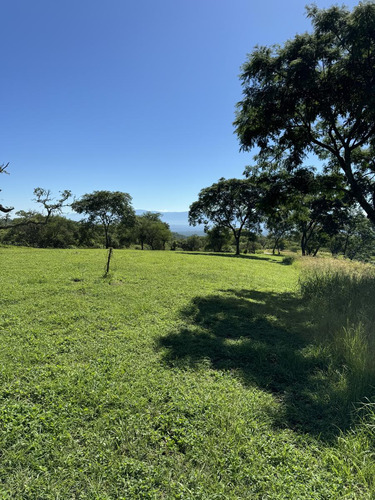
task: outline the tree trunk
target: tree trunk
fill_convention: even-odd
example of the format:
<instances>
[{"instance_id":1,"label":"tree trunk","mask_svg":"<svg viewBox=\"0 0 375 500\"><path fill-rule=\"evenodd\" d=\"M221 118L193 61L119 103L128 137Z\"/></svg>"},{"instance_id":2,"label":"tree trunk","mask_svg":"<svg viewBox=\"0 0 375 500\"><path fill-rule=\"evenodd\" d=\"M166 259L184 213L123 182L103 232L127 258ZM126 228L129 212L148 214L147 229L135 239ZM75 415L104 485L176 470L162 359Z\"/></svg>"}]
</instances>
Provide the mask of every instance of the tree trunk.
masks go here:
<instances>
[{"instance_id":1,"label":"tree trunk","mask_svg":"<svg viewBox=\"0 0 375 500\"><path fill-rule=\"evenodd\" d=\"M361 187L358 183L354 176L352 169L351 153L349 148L347 146L345 149L345 159L338 155L338 159L347 179L354 197L366 213L370 221L375 225L375 208L367 200L363 192Z\"/></svg>"},{"instance_id":2,"label":"tree trunk","mask_svg":"<svg viewBox=\"0 0 375 500\"><path fill-rule=\"evenodd\" d=\"M239 236L235 236L236 248L236 254L234 255L240 255L240 238Z\"/></svg>"},{"instance_id":3,"label":"tree trunk","mask_svg":"<svg viewBox=\"0 0 375 500\"><path fill-rule=\"evenodd\" d=\"M108 275L110 267L110 263L113 251L113 249L111 246L109 249L108 255L106 269L106 273L104 274Z\"/></svg>"},{"instance_id":4,"label":"tree trunk","mask_svg":"<svg viewBox=\"0 0 375 500\"><path fill-rule=\"evenodd\" d=\"M320 245L319 245L314 252L313 257L317 257L316 256L320 248Z\"/></svg>"},{"instance_id":5,"label":"tree trunk","mask_svg":"<svg viewBox=\"0 0 375 500\"><path fill-rule=\"evenodd\" d=\"M111 247L111 240L109 232L109 223L102 219L102 222L105 235L105 248L108 249Z\"/></svg>"},{"instance_id":6,"label":"tree trunk","mask_svg":"<svg viewBox=\"0 0 375 500\"><path fill-rule=\"evenodd\" d=\"M111 243L109 234L108 229L105 225L104 228L105 232L106 248L107 249L109 249L111 245L110 243Z\"/></svg>"},{"instance_id":7,"label":"tree trunk","mask_svg":"<svg viewBox=\"0 0 375 500\"><path fill-rule=\"evenodd\" d=\"M345 243L343 251L343 256L346 257L347 250L350 236L349 232L346 237Z\"/></svg>"},{"instance_id":8,"label":"tree trunk","mask_svg":"<svg viewBox=\"0 0 375 500\"><path fill-rule=\"evenodd\" d=\"M280 244L282 237L282 235L281 235L277 237L276 240L275 245L275 249L276 247L278 251L278 255L280 255Z\"/></svg>"}]
</instances>

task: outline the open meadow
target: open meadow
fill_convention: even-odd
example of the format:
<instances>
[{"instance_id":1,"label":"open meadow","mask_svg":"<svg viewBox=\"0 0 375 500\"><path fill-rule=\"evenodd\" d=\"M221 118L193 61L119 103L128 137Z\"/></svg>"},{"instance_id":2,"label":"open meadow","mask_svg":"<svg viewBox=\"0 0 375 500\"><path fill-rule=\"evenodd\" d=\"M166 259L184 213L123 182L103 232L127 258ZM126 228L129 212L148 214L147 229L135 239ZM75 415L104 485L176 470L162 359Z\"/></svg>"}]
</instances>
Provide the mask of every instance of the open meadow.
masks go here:
<instances>
[{"instance_id":1,"label":"open meadow","mask_svg":"<svg viewBox=\"0 0 375 500\"><path fill-rule=\"evenodd\" d=\"M371 366L363 377L348 361L345 353L334 354L335 339L322 336L323 326L315 319L327 313L308 279L300 292L299 278L308 275L300 261L288 266L272 255L245 255L237 258L226 254L115 250L110 273L105 277L106 250L49 250L3 247L1 252L0 364L1 368L0 437L0 498L8 499L269 499L366 499L375 498L375 419L369 399L374 393ZM346 344L367 362L364 333L346 323ZM372 317L367 326L362 308L357 317L360 328L373 329ZM373 282L365 289L372 304ZM344 300L338 292L337 306ZM353 403L368 400L367 406Z\"/></svg>"}]
</instances>

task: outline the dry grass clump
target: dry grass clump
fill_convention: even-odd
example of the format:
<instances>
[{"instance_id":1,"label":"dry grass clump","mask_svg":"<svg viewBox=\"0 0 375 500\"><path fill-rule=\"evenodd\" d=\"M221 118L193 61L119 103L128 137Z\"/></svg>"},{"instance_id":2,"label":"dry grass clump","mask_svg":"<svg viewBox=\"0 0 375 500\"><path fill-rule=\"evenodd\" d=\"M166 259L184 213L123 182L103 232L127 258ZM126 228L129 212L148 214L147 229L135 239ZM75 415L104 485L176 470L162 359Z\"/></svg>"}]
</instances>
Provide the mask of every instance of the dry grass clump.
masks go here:
<instances>
[{"instance_id":1,"label":"dry grass clump","mask_svg":"<svg viewBox=\"0 0 375 500\"><path fill-rule=\"evenodd\" d=\"M374 305L375 289L375 267L369 264L355 263L341 260L325 259L306 259L302 264L300 283L301 292L311 311L316 333L318 339L329 344L336 359L347 372L350 387L351 397L357 399L369 395L375 382L375 366L374 362L375 348L375 309Z\"/></svg>"}]
</instances>

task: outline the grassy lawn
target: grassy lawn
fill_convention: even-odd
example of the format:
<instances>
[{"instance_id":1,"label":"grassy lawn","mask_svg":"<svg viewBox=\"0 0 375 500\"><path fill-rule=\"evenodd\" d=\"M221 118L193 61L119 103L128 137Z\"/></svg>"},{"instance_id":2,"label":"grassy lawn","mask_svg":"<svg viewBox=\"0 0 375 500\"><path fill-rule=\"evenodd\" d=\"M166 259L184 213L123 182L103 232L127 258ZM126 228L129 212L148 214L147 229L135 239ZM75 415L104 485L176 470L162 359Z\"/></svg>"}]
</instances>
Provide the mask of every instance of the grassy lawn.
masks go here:
<instances>
[{"instance_id":1,"label":"grassy lawn","mask_svg":"<svg viewBox=\"0 0 375 500\"><path fill-rule=\"evenodd\" d=\"M103 279L106 256L105 250L41 250L0 247L1 260L0 359L1 374L0 395L0 498L50 499L127 499L131 498L202 499L301 499L374 498L375 446L373 435L358 426L352 404L347 404L345 378L333 364L329 349L312 341L312 322L298 293L299 267L282 265L281 258L269 256L245 256L238 258L222 255L115 250L111 274Z\"/></svg>"}]
</instances>

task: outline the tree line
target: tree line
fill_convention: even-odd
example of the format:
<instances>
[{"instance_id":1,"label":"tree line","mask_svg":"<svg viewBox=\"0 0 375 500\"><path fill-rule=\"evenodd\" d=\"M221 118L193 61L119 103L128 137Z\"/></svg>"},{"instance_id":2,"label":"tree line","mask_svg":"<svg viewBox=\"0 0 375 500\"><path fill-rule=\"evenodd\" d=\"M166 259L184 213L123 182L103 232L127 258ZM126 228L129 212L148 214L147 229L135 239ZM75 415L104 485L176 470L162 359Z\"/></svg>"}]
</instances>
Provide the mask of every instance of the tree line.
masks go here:
<instances>
[{"instance_id":1,"label":"tree line","mask_svg":"<svg viewBox=\"0 0 375 500\"><path fill-rule=\"evenodd\" d=\"M329 247L333 253L342 253L348 256L370 255L374 253L375 189L375 2L362 2L351 11L344 6L319 9L314 5L307 8L307 15L312 23L312 32L296 36L282 45L254 48L242 68L243 99L238 103L234 126L243 152L257 150L253 165L245 169L246 180L224 179L200 192L199 199L191 206L190 219L193 224L198 222L226 226L239 242L242 227L253 228L263 220L277 247L281 238L293 232L299 234L302 255L316 255L322 247ZM319 168L305 166L312 154L318 160Z\"/></svg>"},{"instance_id":2,"label":"tree line","mask_svg":"<svg viewBox=\"0 0 375 500\"><path fill-rule=\"evenodd\" d=\"M1 221L0 229L2 229L0 236L2 243L48 248L89 247L87 248L103 247L107 248L112 247L123 248L139 242L140 248L164 249L172 237L169 225L161 220L161 213L147 212L137 217L131 204L131 196L126 192L96 191L85 195L69 204L76 213L84 215L79 222L66 217L61 214L62 208L67 205L66 200L59 199L48 213L18 211L12 219L8 213Z\"/></svg>"},{"instance_id":3,"label":"tree line","mask_svg":"<svg viewBox=\"0 0 375 500\"><path fill-rule=\"evenodd\" d=\"M237 256L241 250L240 246L245 237L256 242L255 248L270 248L275 255L286 247L295 250L298 246L302 255L316 256L319 250L329 251L334 255L343 255L351 259L369 260L375 252L375 231L374 226L355 201L340 185L339 179L328 174L318 173L312 168L299 168L291 172L279 169L272 172L261 170L256 167L247 167L244 173L245 179L222 179L201 191L196 202L191 205L189 213L190 224L205 224L206 228L219 232L224 229L233 235Z\"/></svg>"},{"instance_id":4,"label":"tree line","mask_svg":"<svg viewBox=\"0 0 375 500\"><path fill-rule=\"evenodd\" d=\"M312 23L312 32L296 36L282 45L254 48L242 68L243 99L238 103L234 126L243 152L257 149L253 165L246 167L243 179L222 179L201 191L189 211L190 225L205 224L207 239L200 247L220 251L234 244L236 254L262 244L266 238L274 253L281 250L287 240L291 246L298 241L302 255L316 255L322 249L351 258L369 259L374 252L375 189L375 2L362 2L351 11L344 7L335 6L327 9L319 9L315 6L307 7L307 15ZM70 195L70 191L64 191L55 203L48 192L37 187L34 195L45 211L43 215L36 213L18 213L16 218L10 219L11 208L0 205L0 211L6 214L1 224L3 242L39 241L75 242L71 245L91 246L104 237L104 246L126 246L136 242L143 249L187 248L186 242L174 240L167 223L162 222L159 214L149 212L139 217L135 216L129 193L97 191L71 203L71 208L85 217L80 223L64 220L59 212ZM317 167L305 166L312 154L317 160ZM197 249L198 239L189 241L190 248ZM7 165L1 165L0 173L6 173ZM55 236L64 229L65 237Z\"/></svg>"},{"instance_id":5,"label":"tree line","mask_svg":"<svg viewBox=\"0 0 375 500\"><path fill-rule=\"evenodd\" d=\"M161 214L156 212L147 212L137 216L132 208L130 195L122 192L98 191L88 194L70 204L71 208L85 217L79 221L71 220L58 213L66 202L65 198L49 202L54 208L46 214L18 211L12 220L8 215L2 220L1 243L46 248L99 248L104 247L124 248L135 247L140 249L163 250L203 251L249 253L269 249L278 254L286 248L293 250L300 248L302 255L316 255L321 248L335 255L341 254L351 259L369 259L374 252L375 232L372 224L344 190L337 189L338 181L325 174L317 174L311 169L300 168L292 173L286 171L269 173L248 166L243 179L221 179L211 186L201 190L197 201L190 206L189 221L192 225L205 224L206 236L193 235L188 237L171 232L169 225L162 221Z\"/></svg>"}]
</instances>

